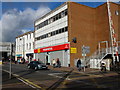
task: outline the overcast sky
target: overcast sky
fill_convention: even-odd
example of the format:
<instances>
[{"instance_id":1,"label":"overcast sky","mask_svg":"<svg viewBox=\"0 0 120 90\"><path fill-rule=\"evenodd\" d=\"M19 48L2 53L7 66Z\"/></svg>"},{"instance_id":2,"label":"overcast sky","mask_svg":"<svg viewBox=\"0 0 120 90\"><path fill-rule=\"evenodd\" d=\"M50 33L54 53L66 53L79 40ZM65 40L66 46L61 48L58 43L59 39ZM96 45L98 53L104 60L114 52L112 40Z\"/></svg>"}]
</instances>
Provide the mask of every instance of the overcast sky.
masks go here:
<instances>
[{"instance_id":1,"label":"overcast sky","mask_svg":"<svg viewBox=\"0 0 120 90\"><path fill-rule=\"evenodd\" d=\"M0 25L2 25L2 30L0 27L0 32L2 32L0 36L0 40L2 37L2 41L7 42L11 42L15 41L15 37L17 37L19 35L29 31L34 30L34 21L54 9L64 3L62 2L2 2L2 7L0 3L0 5L2 8L2 16L0 16ZM91 7L95 7L100 5L104 3L104 2L91 3L85 2L78 2L80 3Z\"/></svg>"}]
</instances>

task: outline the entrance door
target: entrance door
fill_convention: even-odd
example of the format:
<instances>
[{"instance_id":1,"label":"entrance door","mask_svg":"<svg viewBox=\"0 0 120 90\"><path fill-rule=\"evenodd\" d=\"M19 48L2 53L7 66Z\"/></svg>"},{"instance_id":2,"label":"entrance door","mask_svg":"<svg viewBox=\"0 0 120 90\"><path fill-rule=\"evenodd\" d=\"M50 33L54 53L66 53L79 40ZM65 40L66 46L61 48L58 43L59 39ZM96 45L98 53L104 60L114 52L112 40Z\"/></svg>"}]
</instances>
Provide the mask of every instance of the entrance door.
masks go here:
<instances>
[{"instance_id":1,"label":"entrance door","mask_svg":"<svg viewBox=\"0 0 120 90\"><path fill-rule=\"evenodd\" d=\"M49 54L51 53L47 52L46 57L46 65L50 65L50 55Z\"/></svg>"}]
</instances>

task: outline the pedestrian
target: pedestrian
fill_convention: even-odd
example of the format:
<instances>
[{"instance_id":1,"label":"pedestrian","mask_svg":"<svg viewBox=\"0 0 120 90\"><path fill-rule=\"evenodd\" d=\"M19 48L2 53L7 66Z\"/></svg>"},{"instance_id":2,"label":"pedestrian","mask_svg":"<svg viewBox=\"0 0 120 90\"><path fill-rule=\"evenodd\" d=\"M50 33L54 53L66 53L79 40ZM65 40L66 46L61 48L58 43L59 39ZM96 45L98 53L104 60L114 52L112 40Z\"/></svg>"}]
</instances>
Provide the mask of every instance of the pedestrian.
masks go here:
<instances>
[{"instance_id":1,"label":"pedestrian","mask_svg":"<svg viewBox=\"0 0 120 90\"><path fill-rule=\"evenodd\" d=\"M77 67L80 72L81 68L81 61L78 57L77 66Z\"/></svg>"},{"instance_id":2,"label":"pedestrian","mask_svg":"<svg viewBox=\"0 0 120 90\"><path fill-rule=\"evenodd\" d=\"M61 68L59 67L61 67L61 64L58 57L57 59L57 67Z\"/></svg>"},{"instance_id":3,"label":"pedestrian","mask_svg":"<svg viewBox=\"0 0 120 90\"><path fill-rule=\"evenodd\" d=\"M106 63L105 62L101 62L101 71L106 71Z\"/></svg>"},{"instance_id":4,"label":"pedestrian","mask_svg":"<svg viewBox=\"0 0 120 90\"><path fill-rule=\"evenodd\" d=\"M53 68L55 68L56 62L54 58L52 61Z\"/></svg>"}]
</instances>

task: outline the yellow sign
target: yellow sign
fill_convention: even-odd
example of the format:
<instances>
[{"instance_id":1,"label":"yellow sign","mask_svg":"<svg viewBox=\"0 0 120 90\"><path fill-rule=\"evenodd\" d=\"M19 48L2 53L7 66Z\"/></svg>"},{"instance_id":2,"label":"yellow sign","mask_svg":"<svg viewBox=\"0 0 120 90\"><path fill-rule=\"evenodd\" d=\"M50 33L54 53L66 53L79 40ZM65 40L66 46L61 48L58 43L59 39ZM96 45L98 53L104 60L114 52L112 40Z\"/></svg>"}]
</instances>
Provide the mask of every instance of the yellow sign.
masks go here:
<instances>
[{"instance_id":1,"label":"yellow sign","mask_svg":"<svg viewBox=\"0 0 120 90\"><path fill-rule=\"evenodd\" d=\"M71 48L71 53L77 53L77 49L75 48Z\"/></svg>"},{"instance_id":2,"label":"yellow sign","mask_svg":"<svg viewBox=\"0 0 120 90\"><path fill-rule=\"evenodd\" d=\"M40 47L38 50L38 53L40 53Z\"/></svg>"}]
</instances>

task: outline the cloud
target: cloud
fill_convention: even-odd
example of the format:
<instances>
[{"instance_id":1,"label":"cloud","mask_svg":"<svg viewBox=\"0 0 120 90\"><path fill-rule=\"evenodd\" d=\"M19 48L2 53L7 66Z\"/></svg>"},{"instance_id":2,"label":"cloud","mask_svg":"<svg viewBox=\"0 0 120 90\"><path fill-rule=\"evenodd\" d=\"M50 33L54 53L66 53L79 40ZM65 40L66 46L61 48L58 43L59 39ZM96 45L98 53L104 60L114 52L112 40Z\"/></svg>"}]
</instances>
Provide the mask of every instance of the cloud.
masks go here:
<instances>
[{"instance_id":1,"label":"cloud","mask_svg":"<svg viewBox=\"0 0 120 90\"><path fill-rule=\"evenodd\" d=\"M31 8L27 8L23 11L20 11L16 9L9 10L5 12L2 16L1 20L0 21L0 26L2 26L2 30L0 27L0 32L2 32L2 35L0 35L0 39L1 37L3 42L8 42L15 41L15 37L27 31L26 28L32 28L34 26L34 22L36 19L41 17L50 11L51 11L49 7L44 6L40 6L37 10L35 10Z\"/></svg>"}]
</instances>

